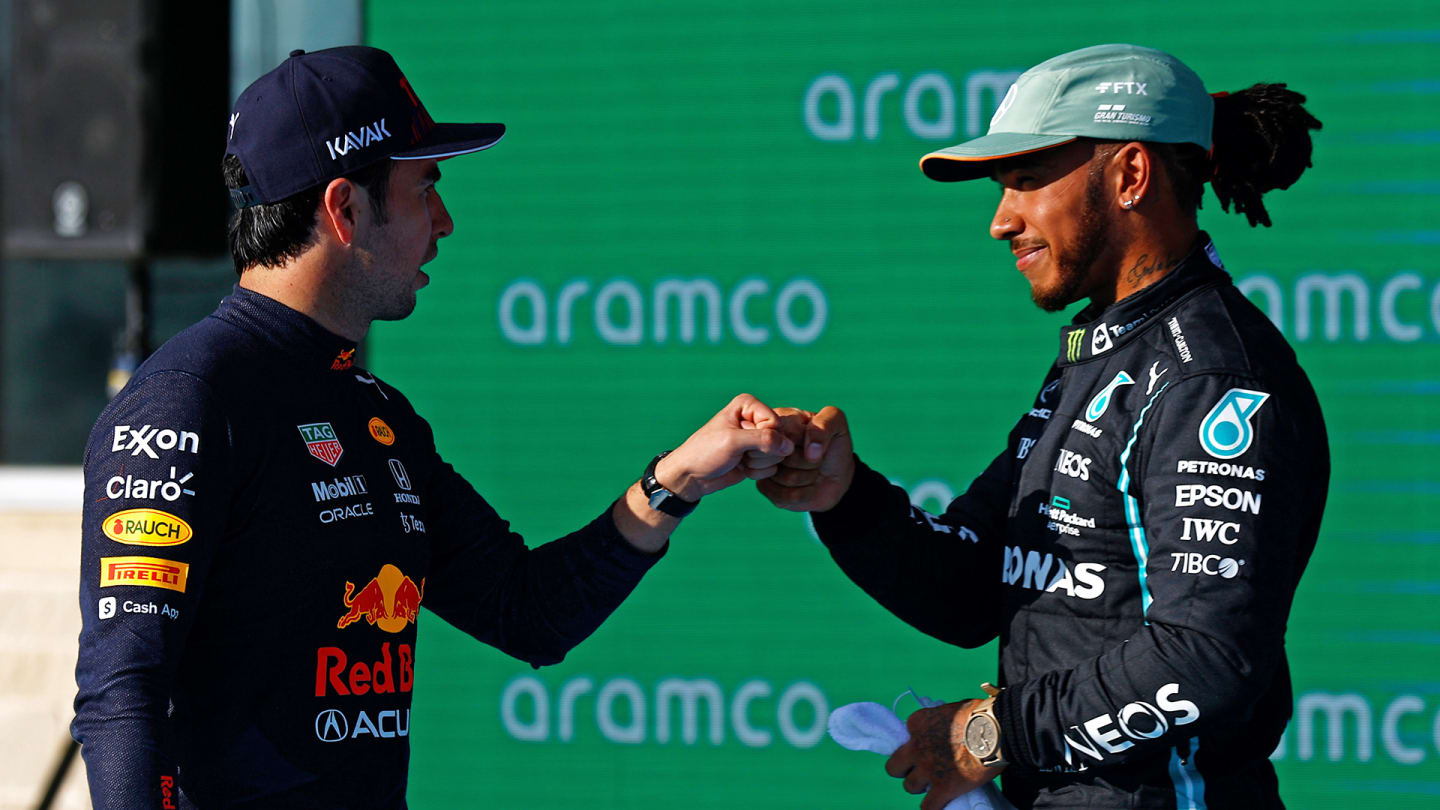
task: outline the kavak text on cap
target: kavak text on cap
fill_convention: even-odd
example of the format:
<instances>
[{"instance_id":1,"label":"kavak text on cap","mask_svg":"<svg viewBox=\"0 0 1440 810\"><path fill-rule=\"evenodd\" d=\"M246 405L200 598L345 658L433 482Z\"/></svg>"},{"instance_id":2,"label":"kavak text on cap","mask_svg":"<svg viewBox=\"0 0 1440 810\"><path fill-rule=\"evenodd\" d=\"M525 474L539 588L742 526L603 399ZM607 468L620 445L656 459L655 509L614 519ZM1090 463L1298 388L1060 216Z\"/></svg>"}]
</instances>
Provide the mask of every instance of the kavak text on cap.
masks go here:
<instances>
[{"instance_id":1,"label":"kavak text on cap","mask_svg":"<svg viewBox=\"0 0 1440 810\"><path fill-rule=\"evenodd\" d=\"M506 133L503 123L435 123L388 52L365 46L346 46L312 52L294 51L283 63L251 84L238 98L229 121L227 152L238 157L250 184L230 192L235 208L276 202L383 159L438 159L479 151L494 145Z\"/></svg>"}]
</instances>

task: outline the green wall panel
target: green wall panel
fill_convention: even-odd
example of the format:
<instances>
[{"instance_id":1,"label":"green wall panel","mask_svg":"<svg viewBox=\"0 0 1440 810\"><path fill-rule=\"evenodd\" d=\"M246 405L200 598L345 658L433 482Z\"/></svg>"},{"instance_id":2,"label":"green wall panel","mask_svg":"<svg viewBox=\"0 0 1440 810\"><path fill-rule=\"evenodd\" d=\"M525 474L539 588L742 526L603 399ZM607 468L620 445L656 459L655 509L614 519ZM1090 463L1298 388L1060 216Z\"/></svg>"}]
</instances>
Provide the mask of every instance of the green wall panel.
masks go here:
<instances>
[{"instance_id":1,"label":"green wall panel","mask_svg":"<svg viewBox=\"0 0 1440 810\"><path fill-rule=\"evenodd\" d=\"M932 184L916 168L920 154L981 132L1012 74L1053 54L1103 41L1134 41L1178 54L1217 91L1280 80L1305 93L1325 128L1316 138L1315 167L1291 190L1270 195L1274 229L1252 229L1209 197L1201 217L1234 275L1289 336L1319 391L1329 423L1335 468L1324 532L1295 604L1288 637L1298 714L1275 757L1287 803L1300 808L1432 808L1440 795L1440 463L1440 217L1440 12L1422 2L1138 4L875 2L502 2L370 0L367 40L392 51L437 120L504 120L510 133L492 152L444 163L441 191L456 221L412 319L373 330L371 366L405 391L434 425L443 451L534 544L567 532L600 512L656 451L675 445L734 394L747 390L774 404L842 405L850 414L859 453L938 509L992 458L1049 364L1062 317L1035 311L1005 249L985 232L998 193L992 183ZM537 671L474 643L427 614L414 702L412 806L655 808L912 807L873 756L844 751L818 735L825 709L856 700L888 700L908 687L942 699L969 696L995 672L995 649L949 649L894 620L844 579L799 516L778 512L746 486L712 497L678 532L669 555L610 621L563 664Z\"/></svg>"}]
</instances>

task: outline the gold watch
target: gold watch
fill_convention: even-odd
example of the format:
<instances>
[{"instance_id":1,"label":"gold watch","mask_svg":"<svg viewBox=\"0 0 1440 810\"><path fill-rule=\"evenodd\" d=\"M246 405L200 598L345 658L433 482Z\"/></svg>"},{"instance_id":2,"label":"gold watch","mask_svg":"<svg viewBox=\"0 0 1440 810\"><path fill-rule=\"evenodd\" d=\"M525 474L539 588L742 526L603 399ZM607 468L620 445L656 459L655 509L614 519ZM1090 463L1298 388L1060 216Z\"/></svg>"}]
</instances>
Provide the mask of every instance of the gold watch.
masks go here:
<instances>
[{"instance_id":1,"label":"gold watch","mask_svg":"<svg viewBox=\"0 0 1440 810\"><path fill-rule=\"evenodd\" d=\"M982 700L973 708L965 726L963 738L965 746L980 763L987 767L1001 767L1008 764L1004 758L1000 739L1001 733L999 724L993 710L995 696L999 694L999 689L987 683L981 686L990 696Z\"/></svg>"}]
</instances>

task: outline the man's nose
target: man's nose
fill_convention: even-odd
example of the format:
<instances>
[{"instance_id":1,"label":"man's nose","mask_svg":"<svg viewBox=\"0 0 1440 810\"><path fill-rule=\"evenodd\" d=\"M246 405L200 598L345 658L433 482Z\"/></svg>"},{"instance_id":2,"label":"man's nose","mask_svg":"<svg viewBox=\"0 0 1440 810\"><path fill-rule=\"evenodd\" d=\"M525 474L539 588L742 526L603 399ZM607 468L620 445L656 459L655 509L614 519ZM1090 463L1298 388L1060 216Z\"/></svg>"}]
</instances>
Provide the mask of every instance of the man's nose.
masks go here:
<instances>
[{"instance_id":1,"label":"man's nose","mask_svg":"<svg viewBox=\"0 0 1440 810\"><path fill-rule=\"evenodd\" d=\"M1023 231L1023 221L1013 207L1008 189L1003 195L990 224L990 235L994 238L1000 240L1010 240Z\"/></svg>"},{"instance_id":2,"label":"man's nose","mask_svg":"<svg viewBox=\"0 0 1440 810\"><path fill-rule=\"evenodd\" d=\"M432 189L431 196L431 211L432 233L436 240L450 235L454 230L454 222L438 191Z\"/></svg>"}]
</instances>

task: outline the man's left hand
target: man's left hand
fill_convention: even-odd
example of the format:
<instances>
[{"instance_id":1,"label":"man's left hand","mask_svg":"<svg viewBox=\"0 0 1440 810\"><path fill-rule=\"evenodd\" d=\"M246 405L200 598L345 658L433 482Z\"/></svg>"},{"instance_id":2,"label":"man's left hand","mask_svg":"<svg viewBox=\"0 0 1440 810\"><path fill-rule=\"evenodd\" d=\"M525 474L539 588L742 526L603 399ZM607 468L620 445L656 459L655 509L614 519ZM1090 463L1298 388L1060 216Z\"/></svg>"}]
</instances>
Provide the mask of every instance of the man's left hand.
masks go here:
<instances>
[{"instance_id":1,"label":"man's left hand","mask_svg":"<svg viewBox=\"0 0 1440 810\"><path fill-rule=\"evenodd\" d=\"M885 766L887 774L904 780L903 787L910 794L925 794L920 805L921 810L942 810L952 800L982 786L992 780L1003 771L1003 767L987 767L981 764L964 745L964 731L972 708L979 703L975 699L918 710L910 715L906 722L911 738L890 757Z\"/></svg>"}]
</instances>

